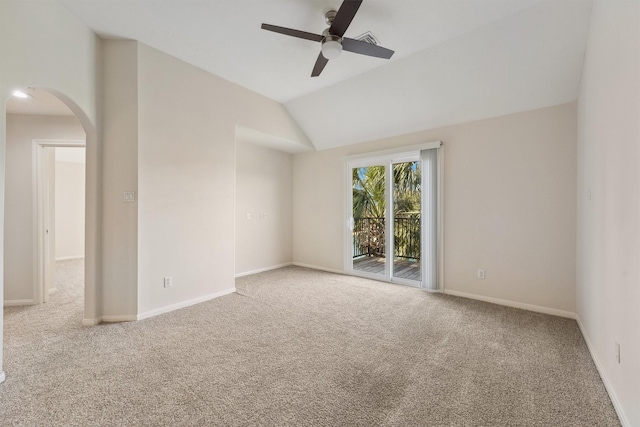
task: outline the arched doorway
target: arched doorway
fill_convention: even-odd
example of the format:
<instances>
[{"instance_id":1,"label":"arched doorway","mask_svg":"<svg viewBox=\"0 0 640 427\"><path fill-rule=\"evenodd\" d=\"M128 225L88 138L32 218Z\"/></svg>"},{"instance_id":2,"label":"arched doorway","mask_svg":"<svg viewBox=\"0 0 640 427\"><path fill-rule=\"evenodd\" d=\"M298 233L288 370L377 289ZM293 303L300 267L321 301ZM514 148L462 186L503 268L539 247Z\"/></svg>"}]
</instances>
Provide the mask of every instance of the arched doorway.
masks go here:
<instances>
[{"instance_id":1,"label":"arched doorway","mask_svg":"<svg viewBox=\"0 0 640 427\"><path fill-rule=\"evenodd\" d=\"M29 167L33 179L26 183L18 183L17 195L21 192L21 185L32 203L25 203L27 209L31 208L31 212L38 212L37 206L43 202L37 195L37 166L44 151L58 146L73 145L83 140L86 147L84 159L85 167L84 215L85 225L83 234L84 252L84 265L82 269L84 288L81 292L82 297L80 321L84 324L96 324L99 318L97 295L98 258L98 174L97 136L95 128L73 101L61 94L49 89L28 87L20 90L27 98L20 99L13 96L6 102L7 112L6 143L7 151L5 185L7 191L5 195L5 251L4 263L5 269L4 294L10 304L17 305L21 303L36 304L46 299L47 289L43 287L45 250L51 247L44 244L47 227L38 224L38 216L32 213L23 218L22 225L29 222L31 239L20 239L13 229L8 232L7 228L25 206L14 206L21 199L12 196L10 189L17 184L12 176L11 149L16 135L11 134L16 128L12 122L30 130L22 133L21 137L31 139L29 148L22 147L30 159L22 159ZM18 276L28 277L25 260L31 261L31 292L27 290L24 282L11 282ZM39 250L38 242L43 242ZM36 125L30 127L29 122Z\"/></svg>"}]
</instances>

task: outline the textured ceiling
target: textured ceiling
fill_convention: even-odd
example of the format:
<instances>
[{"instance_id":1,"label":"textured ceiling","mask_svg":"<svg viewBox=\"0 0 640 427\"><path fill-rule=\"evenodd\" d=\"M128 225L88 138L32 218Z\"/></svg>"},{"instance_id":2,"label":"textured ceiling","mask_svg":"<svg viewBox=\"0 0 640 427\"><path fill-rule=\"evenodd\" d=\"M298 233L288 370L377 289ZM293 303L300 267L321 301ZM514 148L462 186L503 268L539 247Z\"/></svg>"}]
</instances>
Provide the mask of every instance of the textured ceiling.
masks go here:
<instances>
[{"instance_id":1,"label":"textured ceiling","mask_svg":"<svg viewBox=\"0 0 640 427\"><path fill-rule=\"evenodd\" d=\"M365 0L345 35L352 38L370 30L384 46L397 52L390 61L343 52L338 59L330 61L320 78L311 78L310 73L319 51L319 44L261 30L262 22L318 33L326 27L323 17L326 10L340 8L340 0L60 0L83 22L102 37L134 39L284 104L317 148L321 149L451 124L573 101L577 97L591 9L590 0Z\"/></svg>"}]
</instances>

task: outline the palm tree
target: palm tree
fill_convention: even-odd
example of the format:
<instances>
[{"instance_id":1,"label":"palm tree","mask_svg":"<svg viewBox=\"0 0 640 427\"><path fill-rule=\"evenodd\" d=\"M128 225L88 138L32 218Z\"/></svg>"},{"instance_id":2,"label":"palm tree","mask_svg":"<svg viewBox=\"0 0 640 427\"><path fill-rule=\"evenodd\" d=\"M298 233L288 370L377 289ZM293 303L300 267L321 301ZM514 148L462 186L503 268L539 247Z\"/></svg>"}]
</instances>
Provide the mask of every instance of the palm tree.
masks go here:
<instances>
[{"instance_id":1,"label":"palm tree","mask_svg":"<svg viewBox=\"0 0 640 427\"><path fill-rule=\"evenodd\" d=\"M412 217L419 216L420 210L420 191L421 175L418 162L404 162L393 165L393 170L394 180L393 184L394 198L394 215L396 218L401 217Z\"/></svg>"},{"instance_id":2,"label":"palm tree","mask_svg":"<svg viewBox=\"0 0 640 427\"><path fill-rule=\"evenodd\" d=\"M386 206L385 195L385 166L369 166L371 167L354 168L352 172L353 174L353 217L357 219L365 217L378 218L384 218Z\"/></svg>"},{"instance_id":3,"label":"palm tree","mask_svg":"<svg viewBox=\"0 0 640 427\"><path fill-rule=\"evenodd\" d=\"M385 249L385 211L386 207L385 194L385 166L371 166L370 167L354 168L352 172L353 186L353 215L355 223L354 233L354 242L359 254L376 255L384 255Z\"/></svg>"},{"instance_id":4,"label":"palm tree","mask_svg":"<svg viewBox=\"0 0 640 427\"><path fill-rule=\"evenodd\" d=\"M383 165L357 168L352 169L353 195L353 217L356 222L356 226L354 230L354 242L361 253L383 255L384 251L384 223L386 204L385 192L386 188L386 169ZM396 219L394 242L397 254L409 254L413 257L419 257L419 251L420 186L420 171L418 162L406 162L393 165L394 215Z\"/></svg>"},{"instance_id":5,"label":"palm tree","mask_svg":"<svg viewBox=\"0 0 640 427\"><path fill-rule=\"evenodd\" d=\"M418 162L405 162L403 163L394 164L394 180L393 184L394 198L394 256L408 258L419 259L420 255L420 237L421 187L421 174Z\"/></svg>"}]
</instances>

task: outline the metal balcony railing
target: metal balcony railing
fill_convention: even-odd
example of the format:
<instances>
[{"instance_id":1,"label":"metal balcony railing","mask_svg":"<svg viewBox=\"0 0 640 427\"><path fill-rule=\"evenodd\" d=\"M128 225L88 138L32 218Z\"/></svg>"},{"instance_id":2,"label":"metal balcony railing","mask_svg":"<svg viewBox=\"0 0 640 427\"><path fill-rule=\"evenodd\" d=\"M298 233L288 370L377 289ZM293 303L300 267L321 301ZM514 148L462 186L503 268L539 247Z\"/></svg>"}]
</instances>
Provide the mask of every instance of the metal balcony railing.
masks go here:
<instances>
[{"instance_id":1,"label":"metal balcony railing","mask_svg":"<svg viewBox=\"0 0 640 427\"><path fill-rule=\"evenodd\" d=\"M353 257L356 258L364 256L385 256L385 218L359 218L354 220L353 241ZM394 257L420 260L420 216L416 217L404 217L394 218Z\"/></svg>"}]
</instances>

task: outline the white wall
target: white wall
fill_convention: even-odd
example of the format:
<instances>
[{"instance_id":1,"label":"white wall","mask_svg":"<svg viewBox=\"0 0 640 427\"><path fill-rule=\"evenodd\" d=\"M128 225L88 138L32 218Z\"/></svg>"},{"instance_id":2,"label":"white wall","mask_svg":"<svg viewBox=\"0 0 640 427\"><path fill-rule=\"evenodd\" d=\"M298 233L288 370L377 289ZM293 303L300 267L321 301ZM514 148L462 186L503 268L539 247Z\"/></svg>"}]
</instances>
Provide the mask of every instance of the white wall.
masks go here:
<instances>
[{"instance_id":1,"label":"white wall","mask_svg":"<svg viewBox=\"0 0 640 427\"><path fill-rule=\"evenodd\" d=\"M77 119L71 116L55 116L13 115L6 115L7 130L6 135L5 176L5 207L4 236L4 299L8 303L19 300L33 300L34 267L34 209L34 139L85 140L85 134Z\"/></svg>"},{"instance_id":2,"label":"white wall","mask_svg":"<svg viewBox=\"0 0 640 427\"><path fill-rule=\"evenodd\" d=\"M84 252L85 177L84 148L56 147L55 151L56 155L55 171L55 260L84 258ZM82 162L58 160L62 151L68 152L72 150L79 152L82 158Z\"/></svg>"},{"instance_id":3,"label":"white wall","mask_svg":"<svg viewBox=\"0 0 640 427\"><path fill-rule=\"evenodd\" d=\"M236 161L235 268L236 276L292 263L292 155L254 144L238 142L236 146Z\"/></svg>"},{"instance_id":4,"label":"white wall","mask_svg":"<svg viewBox=\"0 0 640 427\"><path fill-rule=\"evenodd\" d=\"M294 247L294 262L335 270L343 271L343 234L346 228L344 166L343 156L439 140L444 141L444 280L446 290L542 307L558 314L570 315L575 312L575 259L576 177L576 104L572 103L547 108L324 151L294 155L293 187ZM486 269L486 280L476 279L476 269Z\"/></svg>"},{"instance_id":5,"label":"white wall","mask_svg":"<svg viewBox=\"0 0 640 427\"><path fill-rule=\"evenodd\" d=\"M32 86L51 89L61 96L79 118L87 134L88 166L87 187L93 190L87 200L87 242L85 315L95 316L99 268L97 261L99 246L98 224L99 198L99 147L97 138L99 126L99 87L98 83L99 39L60 3L51 1L35 1L3 0L0 4L0 102L0 223L4 223L4 187L6 112L5 102L14 88ZM2 367L2 349L0 346L0 382L4 377ZM0 342L2 342L2 316L0 316ZM4 274L0 263L0 278ZM0 253L0 260L5 256Z\"/></svg>"},{"instance_id":6,"label":"white wall","mask_svg":"<svg viewBox=\"0 0 640 427\"><path fill-rule=\"evenodd\" d=\"M234 289L235 217L235 139L236 125L307 146L309 142L282 105L146 46L138 43L138 187L139 191L138 212L138 313L143 317ZM173 287L163 288L164 276L173 277Z\"/></svg>"},{"instance_id":7,"label":"white wall","mask_svg":"<svg viewBox=\"0 0 640 427\"><path fill-rule=\"evenodd\" d=\"M104 40L103 45L103 59L102 80L104 89L103 106L102 165L103 169L102 204L102 302L101 319L116 321L135 319L137 307L138 265L138 204L123 202L123 193L133 191L138 196L138 43L133 41Z\"/></svg>"},{"instance_id":8,"label":"white wall","mask_svg":"<svg viewBox=\"0 0 640 427\"><path fill-rule=\"evenodd\" d=\"M594 5L579 99L578 118L578 221L577 314L586 339L623 422L629 426L640 426L640 4L636 1L596 1ZM620 343L621 363L617 362L615 355L615 342Z\"/></svg>"}]
</instances>

